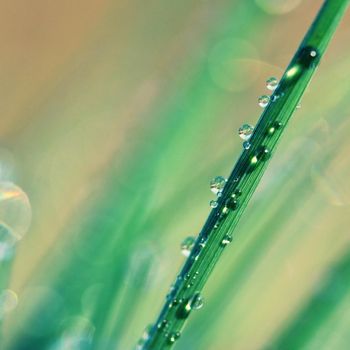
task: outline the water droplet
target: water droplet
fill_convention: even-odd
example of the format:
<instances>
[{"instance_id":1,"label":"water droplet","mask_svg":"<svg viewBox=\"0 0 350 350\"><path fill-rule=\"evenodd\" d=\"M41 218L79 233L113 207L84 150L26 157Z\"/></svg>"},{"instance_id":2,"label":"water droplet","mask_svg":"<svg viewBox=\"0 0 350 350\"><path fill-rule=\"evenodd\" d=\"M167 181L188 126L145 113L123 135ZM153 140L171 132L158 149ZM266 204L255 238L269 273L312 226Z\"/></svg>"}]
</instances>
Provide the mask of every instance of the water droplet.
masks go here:
<instances>
[{"instance_id":1,"label":"water droplet","mask_svg":"<svg viewBox=\"0 0 350 350\"><path fill-rule=\"evenodd\" d=\"M238 201L234 198L236 197L231 197L226 200L225 204L230 210L234 210L237 209L238 205Z\"/></svg>"},{"instance_id":2,"label":"water droplet","mask_svg":"<svg viewBox=\"0 0 350 350\"><path fill-rule=\"evenodd\" d=\"M16 308L18 304L18 298L17 294L13 291L9 289L4 289L0 294L0 318L1 320L4 316L4 315L10 312Z\"/></svg>"},{"instance_id":3,"label":"water droplet","mask_svg":"<svg viewBox=\"0 0 350 350\"><path fill-rule=\"evenodd\" d=\"M251 164L255 164L259 161L258 160L257 156L253 156L251 159Z\"/></svg>"},{"instance_id":4,"label":"water droplet","mask_svg":"<svg viewBox=\"0 0 350 350\"><path fill-rule=\"evenodd\" d=\"M216 176L215 178L211 180L210 184L210 188L213 193L218 195L221 194L224 187L227 181L224 177L220 176Z\"/></svg>"},{"instance_id":5,"label":"water droplet","mask_svg":"<svg viewBox=\"0 0 350 350\"><path fill-rule=\"evenodd\" d=\"M211 208L217 208L218 204L218 202L214 200L211 200L210 203L209 202Z\"/></svg>"},{"instance_id":6,"label":"water droplet","mask_svg":"<svg viewBox=\"0 0 350 350\"><path fill-rule=\"evenodd\" d=\"M270 153L269 148L268 150L265 146L261 146L258 149L258 151L257 155L258 159L265 160L266 160L270 157Z\"/></svg>"},{"instance_id":7,"label":"water droplet","mask_svg":"<svg viewBox=\"0 0 350 350\"><path fill-rule=\"evenodd\" d=\"M263 95L258 98L258 102L259 106L262 106L260 107L265 108L268 104L270 100L270 97L267 95Z\"/></svg>"},{"instance_id":8,"label":"water droplet","mask_svg":"<svg viewBox=\"0 0 350 350\"><path fill-rule=\"evenodd\" d=\"M187 257L190 255L191 251L192 250L196 240L196 238L192 236L188 236L190 237L186 237L181 243L181 251L183 255Z\"/></svg>"},{"instance_id":9,"label":"water droplet","mask_svg":"<svg viewBox=\"0 0 350 350\"><path fill-rule=\"evenodd\" d=\"M297 54L297 58L298 64L305 68L314 68L318 63L320 59L320 55L318 53L316 48L309 46L307 46L300 49Z\"/></svg>"},{"instance_id":10,"label":"water droplet","mask_svg":"<svg viewBox=\"0 0 350 350\"><path fill-rule=\"evenodd\" d=\"M278 85L278 80L274 77L272 77L266 80L266 87L270 90L272 91L276 89Z\"/></svg>"},{"instance_id":11,"label":"water droplet","mask_svg":"<svg viewBox=\"0 0 350 350\"><path fill-rule=\"evenodd\" d=\"M299 102L296 106L296 109L300 109L301 108L301 104Z\"/></svg>"},{"instance_id":12,"label":"water droplet","mask_svg":"<svg viewBox=\"0 0 350 350\"><path fill-rule=\"evenodd\" d=\"M166 335L170 344L173 344L176 340L180 338L181 334L180 332L173 332L171 333Z\"/></svg>"},{"instance_id":13,"label":"water droplet","mask_svg":"<svg viewBox=\"0 0 350 350\"><path fill-rule=\"evenodd\" d=\"M271 136L275 131L276 130L274 126L272 126L268 129L268 132Z\"/></svg>"},{"instance_id":14,"label":"water droplet","mask_svg":"<svg viewBox=\"0 0 350 350\"><path fill-rule=\"evenodd\" d=\"M202 297L199 292L196 292L190 300L191 308L192 309L197 310L202 308L204 304L203 298Z\"/></svg>"},{"instance_id":15,"label":"water droplet","mask_svg":"<svg viewBox=\"0 0 350 350\"><path fill-rule=\"evenodd\" d=\"M225 246L231 243L232 241L232 236L228 234L227 233L221 242L222 245Z\"/></svg>"},{"instance_id":16,"label":"water droplet","mask_svg":"<svg viewBox=\"0 0 350 350\"><path fill-rule=\"evenodd\" d=\"M157 328L160 330L164 329L169 327L169 324L167 320L165 319L161 321L157 324Z\"/></svg>"},{"instance_id":17,"label":"water droplet","mask_svg":"<svg viewBox=\"0 0 350 350\"><path fill-rule=\"evenodd\" d=\"M248 124L244 124L238 129L238 133L241 138L242 139L246 141L249 140L253 132L254 128L254 127Z\"/></svg>"},{"instance_id":18,"label":"water droplet","mask_svg":"<svg viewBox=\"0 0 350 350\"><path fill-rule=\"evenodd\" d=\"M242 191L240 189L236 189L234 193L234 195L238 197L242 195Z\"/></svg>"},{"instance_id":19,"label":"water droplet","mask_svg":"<svg viewBox=\"0 0 350 350\"><path fill-rule=\"evenodd\" d=\"M246 141L244 142L243 143L243 148L246 150L248 150L251 146L250 142Z\"/></svg>"},{"instance_id":20,"label":"water droplet","mask_svg":"<svg viewBox=\"0 0 350 350\"><path fill-rule=\"evenodd\" d=\"M224 214L226 216L227 215L229 211L228 207L225 206L222 210L222 214Z\"/></svg>"},{"instance_id":21,"label":"water droplet","mask_svg":"<svg viewBox=\"0 0 350 350\"><path fill-rule=\"evenodd\" d=\"M27 195L17 186L10 182L0 182L0 220L2 224L6 226L6 227L17 240L19 240L24 236L28 229L30 224L31 218L31 209L29 201Z\"/></svg>"}]
</instances>

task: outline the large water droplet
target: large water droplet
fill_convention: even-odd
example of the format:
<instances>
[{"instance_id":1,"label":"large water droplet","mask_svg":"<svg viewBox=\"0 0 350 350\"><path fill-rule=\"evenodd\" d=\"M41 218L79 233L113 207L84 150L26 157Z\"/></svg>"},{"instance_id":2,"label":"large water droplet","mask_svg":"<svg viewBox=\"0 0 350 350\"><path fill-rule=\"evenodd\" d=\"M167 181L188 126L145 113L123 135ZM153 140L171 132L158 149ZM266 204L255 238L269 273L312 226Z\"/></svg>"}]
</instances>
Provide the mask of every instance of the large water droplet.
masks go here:
<instances>
[{"instance_id":1,"label":"large water droplet","mask_svg":"<svg viewBox=\"0 0 350 350\"><path fill-rule=\"evenodd\" d=\"M9 289L4 289L0 294L0 318L1 320L4 316L4 315L10 312L16 308L18 304L18 298L17 294L13 291Z\"/></svg>"},{"instance_id":2,"label":"large water droplet","mask_svg":"<svg viewBox=\"0 0 350 350\"><path fill-rule=\"evenodd\" d=\"M218 202L214 200L211 200L209 203L211 208L216 208L218 206Z\"/></svg>"},{"instance_id":3,"label":"large water droplet","mask_svg":"<svg viewBox=\"0 0 350 350\"><path fill-rule=\"evenodd\" d=\"M273 91L277 88L278 84L278 80L274 77L272 77L266 80L266 86L269 90Z\"/></svg>"},{"instance_id":4,"label":"large water droplet","mask_svg":"<svg viewBox=\"0 0 350 350\"><path fill-rule=\"evenodd\" d=\"M258 102L259 106L262 106L260 107L265 108L268 104L270 100L270 97L267 95L263 95L258 98Z\"/></svg>"},{"instance_id":5,"label":"large water droplet","mask_svg":"<svg viewBox=\"0 0 350 350\"><path fill-rule=\"evenodd\" d=\"M227 181L224 177L220 176L217 176L211 180L210 184L210 188L213 193L217 194L221 193Z\"/></svg>"},{"instance_id":6,"label":"large water droplet","mask_svg":"<svg viewBox=\"0 0 350 350\"><path fill-rule=\"evenodd\" d=\"M238 133L239 135L242 139L248 141L251 136L253 132L254 128L254 127L248 124L244 124L238 129Z\"/></svg>"},{"instance_id":7,"label":"large water droplet","mask_svg":"<svg viewBox=\"0 0 350 350\"><path fill-rule=\"evenodd\" d=\"M15 238L15 239L20 240L24 236L28 229L30 224L31 218L31 209L29 201L27 195L17 186L10 182L0 182L0 224L4 225L7 229Z\"/></svg>"},{"instance_id":8,"label":"large water droplet","mask_svg":"<svg viewBox=\"0 0 350 350\"><path fill-rule=\"evenodd\" d=\"M181 251L184 256L188 257L190 254L192 249L193 249L196 239L195 237L191 236L187 237L181 242Z\"/></svg>"}]
</instances>

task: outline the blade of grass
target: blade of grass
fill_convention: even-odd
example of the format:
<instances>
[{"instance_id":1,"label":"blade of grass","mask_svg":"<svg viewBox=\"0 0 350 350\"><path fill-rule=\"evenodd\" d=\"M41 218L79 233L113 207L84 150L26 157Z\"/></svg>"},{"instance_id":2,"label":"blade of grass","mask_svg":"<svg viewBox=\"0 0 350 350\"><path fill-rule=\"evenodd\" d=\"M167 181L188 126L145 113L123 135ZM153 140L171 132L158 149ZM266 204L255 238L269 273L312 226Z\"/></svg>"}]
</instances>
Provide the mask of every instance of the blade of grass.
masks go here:
<instances>
[{"instance_id":1,"label":"blade of grass","mask_svg":"<svg viewBox=\"0 0 350 350\"><path fill-rule=\"evenodd\" d=\"M149 337L144 344L140 344L141 349L163 349L172 347L179 337L189 315L200 301L200 293L223 251L232 238L232 233L267 166L268 161L276 147L280 137L311 79L326 49L328 44L348 5L348 0L333 0L325 2L284 74L268 105L261 116L247 147L242 153L236 164L218 201L217 207L212 210L192 250L167 298L159 317L149 333Z\"/></svg>"}]
</instances>

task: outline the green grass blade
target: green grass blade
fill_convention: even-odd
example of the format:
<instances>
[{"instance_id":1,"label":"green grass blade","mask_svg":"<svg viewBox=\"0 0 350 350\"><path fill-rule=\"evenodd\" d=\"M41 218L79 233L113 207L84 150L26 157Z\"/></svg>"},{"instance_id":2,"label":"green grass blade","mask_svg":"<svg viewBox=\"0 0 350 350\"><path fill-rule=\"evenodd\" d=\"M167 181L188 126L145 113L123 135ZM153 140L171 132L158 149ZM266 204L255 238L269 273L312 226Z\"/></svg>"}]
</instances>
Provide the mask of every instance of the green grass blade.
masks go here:
<instances>
[{"instance_id":1,"label":"green grass blade","mask_svg":"<svg viewBox=\"0 0 350 350\"><path fill-rule=\"evenodd\" d=\"M167 297L165 304L142 349L163 349L172 347L179 337L189 315L194 309L193 305L198 301L198 297L215 265L232 237L232 233L260 180L284 130L312 77L326 49L328 44L348 5L348 0L333 0L325 2L284 74L268 105L261 116L252 136L249 141L250 147L243 151L236 164L218 201L218 206L212 210L200 234L171 291Z\"/></svg>"}]
</instances>

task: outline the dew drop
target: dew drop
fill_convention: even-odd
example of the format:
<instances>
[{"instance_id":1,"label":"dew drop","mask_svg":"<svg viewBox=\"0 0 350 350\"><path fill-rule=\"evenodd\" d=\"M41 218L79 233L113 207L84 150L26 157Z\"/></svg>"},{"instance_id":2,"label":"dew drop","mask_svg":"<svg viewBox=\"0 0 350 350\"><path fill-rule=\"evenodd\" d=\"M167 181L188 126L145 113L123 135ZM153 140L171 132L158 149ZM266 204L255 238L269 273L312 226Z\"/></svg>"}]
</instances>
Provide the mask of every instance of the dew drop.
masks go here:
<instances>
[{"instance_id":1,"label":"dew drop","mask_svg":"<svg viewBox=\"0 0 350 350\"><path fill-rule=\"evenodd\" d=\"M227 199L225 203L226 207L227 207L231 210L233 210L237 209L238 205L238 201L234 198L236 197L231 197Z\"/></svg>"},{"instance_id":2,"label":"dew drop","mask_svg":"<svg viewBox=\"0 0 350 350\"><path fill-rule=\"evenodd\" d=\"M210 188L213 193L219 195L217 196L221 195L223 189L227 181L228 180L221 176L217 176L211 180L210 184Z\"/></svg>"},{"instance_id":3,"label":"dew drop","mask_svg":"<svg viewBox=\"0 0 350 350\"><path fill-rule=\"evenodd\" d=\"M181 333L179 332L173 332L171 333L166 335L170 344L176 343L175 342L176 340L180 338Z\"/></svg>"},{"instance_id":4,"label":"dew drop","mask_svg":"<svg viewBox=\"0 0 350 350\"><path fill-rule=\"evenodd\" d=\"M222 210L222 213L225 217L227 215L229 211L228 207L225 206Z\"/></svg>"},{"instance_id":5,"label":"dew drop","mask_svg":"<svg viewBox=\"0 0 350 350\"><path fill-rule=\"evenodd\" d=\"M244 142L243 143L243 148L246 150L248 150L251 146L250 142L246 141Z\"/></svg>"},{"instance_id":6,"label":"dew drop","mask_svg":"<svg viewBox=\"0 0 350 350\"><path fill-rule=\"evenodd\" d=\"M226 234L221 242L222 247L223 246L226 246L232 242L232 236L228 234Z\"/></svg>"},{"instance_id":7,"label":"dew drop","mask_svg":"<svg viewBox=\"0 0 350 350\"><path fill-rule=\"evenodd\" d=\"M184 256L188 257L190 254L192 249L193 249L196 239L195 237L191 236L187 237L181 242L181 252Z\"/></svg>"},{"instance_id":8,"label":"dew drop","mask_svg":"<svg viewBox=\"0 0 350 350\"><path fill-rule=\"evenodd\" d=\"M191 309L196 310L201 309L203 306L204 302L202 297L199 292L196 292L190 300L189 302L191 306Z\"/></svg>"},{"instance_id":9,"label":"dew drop","mask_svg":"<svg viewBox=\"0 0 350 350\"><path fill-rule=\"evenodd\" d=\"M236 189L234 193L234 195L238 197L242 195L242 191L240 189Z\"/></svg>"},{"instance_id":10,"label":"dew drop","mask_svg":"<svg viewBox=\"0 0 350 350\"><path fill-rule=\"evenodd\" d=\"M259 106L262 106L260 107L265 108L268 104L270 100L270 97L267 95L263 95L258 98L258 102Z\"/></svg>"},{"instance_id":11,"label":"dew drop","mask_svg":"<svg viewBox=\"0 0 350 350\"><path fill-rule=\"evenodd\" d=\"M254 127L248 124L244 124L238 129L238 133L240 137L240 138L246 141L249 140L253 132L254 128Z\"/></svg>"},{"instance_id":12,"label":"dew drop","mask_svg":"<svg viewBox=\"0 0 350 350\"><path fill-rule=\"evenodd\" d=\"M157 324L157 328L160 330L162 330L169 327L169 324L167 320L165 319L164 319Z\"/></svg>"},{"instance_id":13,"label":"dew drop","mask_svg":"<svg viewBox=\"0 0 350 350\"><path fill-rule=\"evenodd\" d=\"M270 77L270 78L266 80L266 85L267 89L272 90L270 91L274 91L277 88L278 84L278 80L274 77Z\"/></svg>"},{"instance_id":14,"label":"dew drop","mask_svg":"<svg viewBox=\"0 0 350 350\"><path fill-rule=\"evenodd\" d=\"M251 159L251 164L255 164L259 161L258 160L257 156L253 156Z\"/></svg>"},{"instance_id":15,"label":"dew drop","mask_svg":"<svg viewBox=\"0 0 350 350\"><path fill-rule=\"evenodd\" d=\"M214 200L211 200L210 203L209 202L211 208L217 208L218 204L218 202Z\"/></svg>"}]
</instances>

